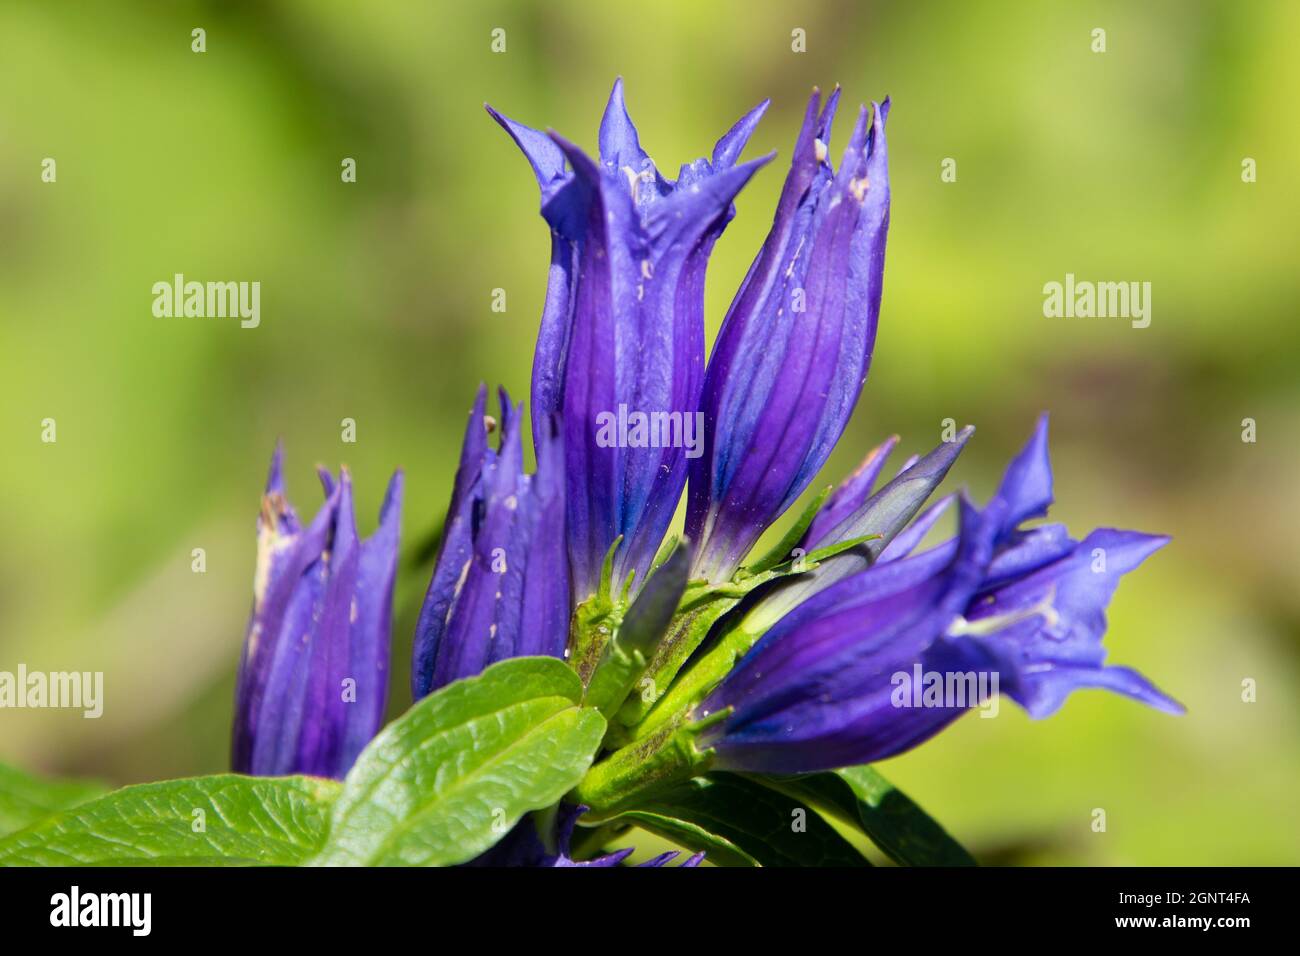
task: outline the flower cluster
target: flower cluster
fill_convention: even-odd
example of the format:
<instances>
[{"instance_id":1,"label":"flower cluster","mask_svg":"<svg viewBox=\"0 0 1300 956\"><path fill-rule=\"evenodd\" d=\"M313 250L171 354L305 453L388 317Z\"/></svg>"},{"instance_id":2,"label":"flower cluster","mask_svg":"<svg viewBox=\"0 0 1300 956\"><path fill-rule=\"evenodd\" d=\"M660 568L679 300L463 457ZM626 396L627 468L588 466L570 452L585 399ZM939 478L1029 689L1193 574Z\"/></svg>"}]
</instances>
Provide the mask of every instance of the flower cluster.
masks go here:
<instances>
[{"instance_id":1,"label":"flower cluster","mask_svg":"<svg viewBox=\"0 0 1300 956\"><path fill-rule=\"evenodd\" d=\"M1120 578L1167 541L1161 537L1102 528L1077 541L1060 524L1025 524L1045 516L1053 495L1045 416L983 508L962 494L927 504L974 432L969 427L881 481L895 438L882 445L838 488L815 499L772 553L754 554L755 544L809 489L847 426L870 367L879 316L890 200L885 128L890 101L861 107L838 157L830 145L839 92L809 100L770 231L731 304L706 366L703 298L705 270L712 248L736 212L732 201L768 158L738 161L767 104L745 114L703 157L666 179L642 148L616 83L599 129L599 156L489 110L525 155L537 179L552 243L549 280L533 366L531 404L535 475L523 470L523 410L501 392L499 446L491 447L484 387L472 407L437 560L415 633L411 687L416 700L509 656L544 655L568 659L586 685L585 703L609 719L603 754L573 794L597 822L672 783L714 770L798 775L880 760L919 744L978 703L943 692L915 707L898 689L913 674L985 676L1035 718L1052 714L1075 688L1104 687L1170 712L1181 708L1134 671L1104 665L1104 612ZM284 500L278 451L261 513L254 608L239 678L234 751L235 769L257 774L302 772L341 777L380 724L384 706L400 483L395 477L374 538L359 543L352 521L349 476L325 477L327 505L305 530ZM484 861L569 866L569 839L579 811L562 804L545 841L531 822L521 823ZM959 527L947 541L918 550L955 501ZM664 539L685 491L685 540ZM637 424L610 440L611 416ZM354 698L337 693L351 679Z\"/></svg>"}]
</instances>

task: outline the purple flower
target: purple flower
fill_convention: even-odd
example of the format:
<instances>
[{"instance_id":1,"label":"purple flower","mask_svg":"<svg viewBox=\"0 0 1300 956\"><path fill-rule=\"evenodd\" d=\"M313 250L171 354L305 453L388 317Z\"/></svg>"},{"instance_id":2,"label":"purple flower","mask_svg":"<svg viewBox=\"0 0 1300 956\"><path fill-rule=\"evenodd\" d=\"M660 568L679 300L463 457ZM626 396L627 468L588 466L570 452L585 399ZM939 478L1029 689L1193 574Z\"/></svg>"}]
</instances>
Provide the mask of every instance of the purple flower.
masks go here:
<instances>
[{"instance_id":1,"label":"purple flower","mask_svg":"<svg viewBox=\"0 0 1300 956\"><path fill-rule=\"evenodd\" d=\"M281 447L276 447L258 521L258 556L254 582L254 604L239 668L232 747L232 767L238 772L267 776L302 773L341 779L382 724L387 696L391 608L397 557L402 478L400 470L391 479L374 536L359 541L353 511L351 478L345 467L337 480L321 469L327 502L305 529L285 497Z\"/></svg>"},{"instance_id":2,"label":"purple flower","mask_svg":"<svg viewBox=\"0 0 1300 956\"><path fill-rule=\"evenodd\" d=\"M570 857L572 837L578 819L587 811L588 807L560 804L556 809L548 840L544 842L535 821L527 818L521 821L496 845L467 865L476 867L607 868L618 866L635 851L631 847L584 861L576 861ZM680 851L669 851L636 865L642 868L662 868L680 856ZM705 857L702 852L688 857L678 868L697 868Z\"/></svg>"},{"instance_id":3,"label":"purple flower","mask_svg":"<svg viewBox=\"0 0 1300 956\"><path fill-rule=\"evenodd\" d=\"M908 460L894 477L873 493L872 489L897 441L894 437L872 450L856 471L837 488L811 522L799 546L805 553L870 535L877 536L849 550L824 560L816 567L781 583L748 614L745 626L756 635L810 597L876 563L895 560L910 553L952 502L952 496L940 500L918 516L923 505L940 485L975 429L969 426L925 456Z\"/></svg>"},{"instance_id":4,"label":"purple flower","mask_svg":"<svg viewBox=\"0 0 1300 956\"><path fill-rule=\"evenodd\" d=\"M829 134L839 96L838 87L819 112L820 93L811 98L771 230L730 308L709 361L701 400L705 436L703 456L691 461L686 534L698 544L694 576L718 582L729 579L765 528L796 500L824 464L851 415L869 367L878 320L890 197L884 129L889 103L861 109L837 171L830 164Z\"/></svg>"},{"instance_id":5,"label":"purple flower","mask_svg":"<svg viewBox=\"0 0 1300 956\"><path fill-rule=\"evenodd\" d=\"M1121 578L1169 539L1135 532L1101 529L1076 542L1057 524L1021 530L1021 522L1045 514L1053 496L1045 417L1024 451L1011 464L996 495L982 512L963 500L959 537L920 555L884 560L819 592L778 622L701 706L702 715L732 709L704 740L716 749L718 767L778 773L806 772L880 760L915 746L976 705L982 705L988 689L1005 692L1037 719L1054 713L1073 689L1101 686L1171 713L1182 707L1133 670L1104 665L1105 608Z\"/></svg>"},{"instance_id":6,"label":"purple flower","mask_svg":"<svg viewBox=\"0 0 1300 956\"><path fill-rule=\"evenodd\" d=\"M417 625L413 648L412 689L416 700L453 680L477 674L492 663L511 657L530 655L563 656L567 639L571 606L564 545L564 497L561 476L561 442L550 421L538 439L538 472L531 476L523 474L521 438L522 408L513 406L503 389L500 395L502 420L500 450L489 449L483 385L471 411L435 569Z\"/></svg>"},{"instance_id":7,"label":"purple flower","mask_svg":"<svg viewBox=\"0 0 1300 956\"><path fill-rule=\"evenodd\" d=\"M614 581L621 583L633 571L639 584L650 567L685 485L687 455L700 447L697 413L704 366L703 294L705 265L714 243L734 214L732 199L768 157L736 166L737 159L766 106L765 102L741 119L716 145L711 158L683 165L676 183L664 178L644 151L625 108L621 80L615 84L600 127L600 162L554 133L542 134L488 109L526 154L542 190L542 213L552 230L552 253L547 295L533 362L534 443L540 444L552 414L563 422L569 550L575 599L580 602L596 592L604 557L619 536L623 536L614 564Z\"/></svg>"}]
</instances>

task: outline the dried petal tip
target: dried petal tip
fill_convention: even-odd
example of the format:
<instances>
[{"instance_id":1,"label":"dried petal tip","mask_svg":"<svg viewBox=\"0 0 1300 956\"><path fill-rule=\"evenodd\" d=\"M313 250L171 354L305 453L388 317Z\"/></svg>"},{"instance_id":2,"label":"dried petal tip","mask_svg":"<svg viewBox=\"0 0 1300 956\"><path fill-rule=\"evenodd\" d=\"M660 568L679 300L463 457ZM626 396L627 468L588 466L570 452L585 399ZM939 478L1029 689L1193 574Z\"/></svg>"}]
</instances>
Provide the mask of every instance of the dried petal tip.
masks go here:
<instances>
[{"instance_id":1,"label":"dried petal tip","mask_svg":"<svg viewBox=\"0 0 1300 956\"><path fill-rule=\"evenodd\" d=\"M324 469L319 470L327 501L307 528L301 528L284 495L283 449L277 444L262 506L253 608L239 668L232 747L233 770L256 775L308 774L341 778L382 724L386 702L393 585L396 570L402 473L393 474L376 532L369 540L358 540L353 514L351 477L343 468L337 481Z\"/></svg>"}]
</instances>

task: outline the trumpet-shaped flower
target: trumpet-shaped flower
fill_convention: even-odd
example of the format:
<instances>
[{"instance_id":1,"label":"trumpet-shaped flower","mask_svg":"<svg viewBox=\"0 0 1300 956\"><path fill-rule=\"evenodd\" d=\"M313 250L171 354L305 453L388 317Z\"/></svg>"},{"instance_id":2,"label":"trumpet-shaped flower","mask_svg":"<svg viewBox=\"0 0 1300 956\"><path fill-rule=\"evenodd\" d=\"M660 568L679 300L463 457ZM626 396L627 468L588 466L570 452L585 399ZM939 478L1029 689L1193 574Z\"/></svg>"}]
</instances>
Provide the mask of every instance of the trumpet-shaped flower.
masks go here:
<instances>
[{"instance_id":1,"label":"trumpet-shaped flower","mask_svg":"<svg viewBox=\"0 0 1300 956\"><path fill-rule=\"evenodd\" d=\"M773 626L700 708L703 715L730 710L708 734L720 767L779 773L814 771L883 759L915 746L973 707L985 705L988 692L1004 691L1037 719L1052 714L1073 690L1094 686L1122 693L1164 711L1179 712L1182 707L1133 670L1104 665L1105 609L1120 579L1166 542L1167 538L1102 528L1078 543L1056 524L1023 530L1021 522L1045 514L1052 497L1044 418L1025 450L1012 462L996 495L982 511L963 501L959 537L920 555L882 561L817 593Z\"/></svg>"},{"instance_id":2,"label":"trumpet-shaped flower","mask_svg":"<svg viewBox=\"0 0 1300 956\"><path fill-rule=\"evenodd\" d=\"M371 538L359 541L354 519L351 478L345 467L336 482L328 472L320 471L327 501L309 525L303 528L285 495L281 448L276 447L258 521L258 555L254 586L254 604L238 673L231 763L236 771L265 776L301 773L341 778L382 724L387 696L392 597L397 558L402 479L400 471L393 475L380 515L379 528Z\"/></svg>"},{"instance_id":3,"label":"trumpet-shaped flower","mask_svg":"<svg viewBox=\"0 0 1300 956\"><path fill-rule=\"evenodd\" d=\"M486 387L481 387L471 412L435 569L417 625L413 650L412 689L417 699L456 679L475 675L491 664L510 657L530 655L563 656L568 633L570 606L564 542L564 504L560 439L551 426L538 438L538 470L534 476L522 472L521 411L501 392L501 442L499 450L490 449L485 415Z\"/></svg>"},{"instance_id":4,"label":"trumpet-shaped flower","mask_svg":"<svg viewBox=\"0 0 1300 956\"><path fill-rule=\"evenodd\" d=\"M765 159L735 164L767 103L751 111L717 142L710 159L684 165L675 183L663 176L643 149L625 108L621 80L614 87L600 127L598 161L560 136L532 130L488 108L526 155L542 189L542 214L552 230L552 255L546 299L534 358L532 392L535 442L541 443L551 415L561 417L564 441L569 550L575 599L580 602L595 593L606 552L622 536L612 571L617 582L633 572L643 581L675 510L685 483L687 459L702 447L698 412L704 362L703 292L705 267L714 243L734 214L732 200Z\"/></svg>"},{"instance_id":5,"label":"trumpet-shaped flower","mask_svg":"<svg viewBox=\"0 0 1300 956\"><path fill-rule=\"evenodd\" d=\"M829 138L839 96L837 88L820 111L820 95L811 98L771 230L732 304L710 357L701 399L705 438L703 455L691 462L686 533L697 545L695 575L717 583L729 579L765 528L794 502L824 465L855 407L871 359L879 313L890 196L884 128L889 103L861 109L838 168L831 167Z\"/></svg>"}]
</instances>

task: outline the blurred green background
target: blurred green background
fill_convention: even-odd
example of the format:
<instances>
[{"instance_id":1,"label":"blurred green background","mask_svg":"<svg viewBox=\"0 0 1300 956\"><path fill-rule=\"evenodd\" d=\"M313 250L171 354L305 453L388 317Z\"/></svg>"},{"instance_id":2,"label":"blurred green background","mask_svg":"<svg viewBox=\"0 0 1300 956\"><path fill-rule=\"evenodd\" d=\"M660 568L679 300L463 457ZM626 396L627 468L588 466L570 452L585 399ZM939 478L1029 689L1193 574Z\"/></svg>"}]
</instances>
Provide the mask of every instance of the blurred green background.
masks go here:
<instances>
[{"instance_id":1,"label":"blurred green background","mask_svg":"<svg viewBox=\"0 0 1300 956\"><path fill-rule=\"evenodd\" d=\"M1228 864L1300 862L1297 812L1300 404L1296 245L1300 5L1293 3L853 3L847 2L463 3L459 2L0 3L0 669L104 670L106 707L99 721L58 710L0 712L0 761L123 783L225 769L235 666L250 602L254 516L274 439L284 436L291 496L308 513L319 500L313 464L347 462L356 476L361 529L368 534L391 468L407 469L403 575L399 583L393 709L404 707L409 638L430 565L423 546L443 516L471 391L483 379L525 396L550 247L530 170L481 103L591 147L612 79L622 74L642 142L669 176L764 96L774 101L747 154L782 153L743 194L708 275L707 312L711 335L766 230L809 88L841 83L850 102L889 95L893 213L878 350L861 405L826 474L835 480L886 434L901 433L903 454L931 448L946 417L979 429L950 481L985 497L1041 408L1051 412L1059 517L1079 532L1104 524L1173 534L1174 542L1122 585L1111 612L1110 660L1138 667L1190 707L1177 719L1098 692L1077 694L1057 717L1035 724L1009 704L996 721L970 718L883 769L989 863ZM151 285L178 272L199 280L261 280L261 327L245 331L234 320L154 319ZM1042 286L1070 272L1082 279L1151 281L1153 321L1043 318ZM339 181L343 157L357 159L357 183ZM192 28L207 30L207 53L191 53ZM342 418L357 420L357 443L341 443ZM943 158L957 159L957 182L940 182ZM1242 183L1242 158L1257 160L1258 182ZM39 440L44 418L57 420L57 444ZM191 572L191 549L206 549L207 573ZM57 183L41 182L43 158L57 160ZM1258 421L1258 442L1242 443L1244 417ZM1242 679L1257 681L1258 701L1241 702ZM1096 807L1108 811L1107 833L1091 832ZM492 29L506 30L506 53L491 52ZM507 312L490 310L494 288L507 290ZM807 53L791 51L793 29L806 30ZM1107 30L1107 52L1091 52L1096 27Z\"/></svg>"}]
</instances>

